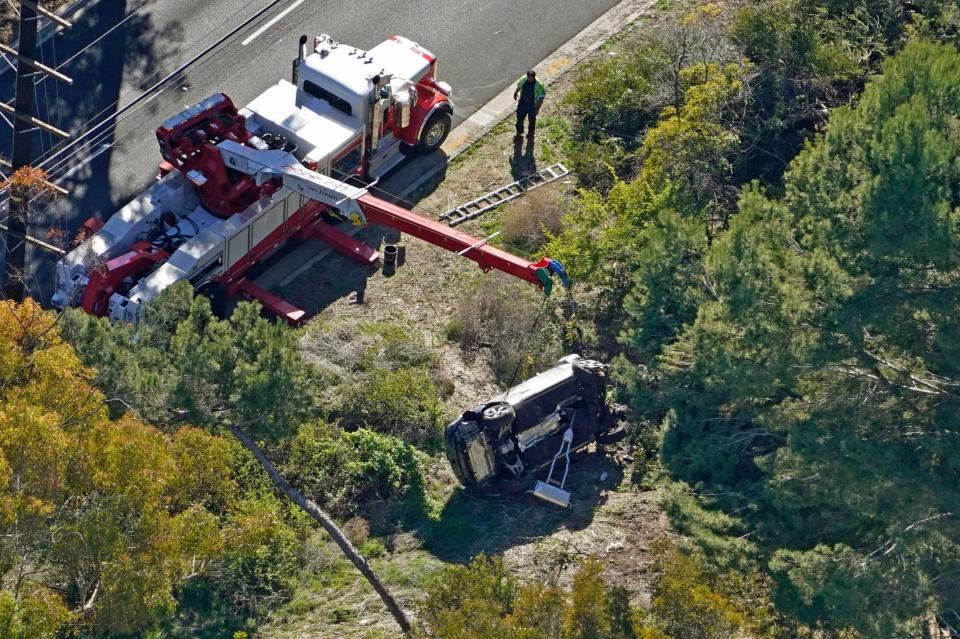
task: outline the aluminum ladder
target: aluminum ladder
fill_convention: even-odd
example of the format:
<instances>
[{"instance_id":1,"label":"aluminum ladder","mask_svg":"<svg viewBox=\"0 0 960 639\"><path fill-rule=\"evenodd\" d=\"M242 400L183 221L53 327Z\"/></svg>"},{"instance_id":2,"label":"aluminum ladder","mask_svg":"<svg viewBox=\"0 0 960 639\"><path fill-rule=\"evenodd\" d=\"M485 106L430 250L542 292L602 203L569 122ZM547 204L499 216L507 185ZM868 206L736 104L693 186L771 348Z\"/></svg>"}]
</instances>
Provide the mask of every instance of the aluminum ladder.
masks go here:
<instances>
[{"instance_id":1,"label":"aluminum ladder","mask_svg":"<svg viewBox=\"0 0 960 639\"><path fill-rule=\"evenodd\" d=\"M490 210L519 197L528 191L561 178L569 174L569 170L561 163L556 163L535 173L447 211L438 217L441 221L445 221L451 226L456 226L468 220L479 217Z\"/></svg>"},{"instance_id":2,"label":"aluminum ladder","mask_svg":"<svg viewBox=\"0 0 960 639\"><path fill-rule=\"evenodd\" d=\"M570 505L571 493L563 489L570 467L570 452L574 437L574 433L571 418L571 423L565 431L558 451L551 462L546 481L537 481L532 492L538 498L566 509ZM552 478L556 463L559 459L564 459L564 468L562 476L559 480Z\"/></svg>"}]
</instances>

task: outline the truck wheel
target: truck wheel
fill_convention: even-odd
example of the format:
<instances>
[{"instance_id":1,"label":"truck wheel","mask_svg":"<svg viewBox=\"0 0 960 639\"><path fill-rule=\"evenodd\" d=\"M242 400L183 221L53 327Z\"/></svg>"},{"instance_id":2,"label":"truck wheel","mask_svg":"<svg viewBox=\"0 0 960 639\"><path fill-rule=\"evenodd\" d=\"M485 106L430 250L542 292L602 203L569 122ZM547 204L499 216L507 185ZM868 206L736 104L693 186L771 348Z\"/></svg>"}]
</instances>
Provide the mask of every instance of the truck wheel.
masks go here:
<instances>
[{"instance_id":1,"label":"truck wheel","mask_svg":"<svg viewBox=\"0 0 960 639\"><path fill-rule=\"evenodd\" d=\"M627 437L628 433L626 428L623 424L619 424L610 429L596 435L596 440L599 445L610 445L618 443Z\"/></svg>"},{"instance_id":2,"label":"truck wheel","mask_svg":"<svg viewBox=\"0 0 960 639\"><path fill-rule=\"evenodd\" d=\"M210 302L212 312L217 318L224 319L228 316L229 296L226 288L222 283L215 281L208 281L197 290L197 294L208 298Z\"/></svg>"},{"instance_id":3,"label":"truck wheel","mask_svg":"<svg viewBox=\"0 0 960 639\"><path fill-rule=\"evenodd\" d=\"M428 153L438 150L444 142L452 127L452 120L450 114L444 112L440 112L435 114L429 119L424 127L419 140L419 145L421 152Z\"/></svg>"},{"instance_id":4,"label":"truck wheel","mask_svg":"<svg viewBox=\"0 0 960 639\"><path fill-rule=\"evenodd\" d=\"M481 414L481 422L484 430L495 432L509 431L512 424L516 416L514 409L509 403L503 402L496 402L486 407Z\"/></svg>"}]
</instances>

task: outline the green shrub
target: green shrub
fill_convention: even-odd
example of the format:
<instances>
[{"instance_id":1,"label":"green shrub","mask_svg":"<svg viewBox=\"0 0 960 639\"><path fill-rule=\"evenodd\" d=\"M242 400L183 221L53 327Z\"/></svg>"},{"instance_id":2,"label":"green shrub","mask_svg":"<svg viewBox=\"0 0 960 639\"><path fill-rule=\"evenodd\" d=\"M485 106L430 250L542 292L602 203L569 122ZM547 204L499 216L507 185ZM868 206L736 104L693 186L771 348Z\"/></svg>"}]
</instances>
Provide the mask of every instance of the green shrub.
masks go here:
<instances>
[{"instance_id":1,"label":"green shrub","mask_svg":"<svg viewBox=\"0 0 960 639\"><path fill-rule=\"evenodd\" d=\"M763 639L780 636L772 625L765 582L729 572L716 576L705 572L697 558L683 554L671 546L661 545L657 550L657 573L651 610L631 608L627 591L607 583L603 576L603 564L588 556L573 575L570 591L537 581L525 582L511 574L501 559L478 556L468 565L448 565L438 571L425 587L426 597L417 613L422 636L438 639L532 639L536 638L589 639L704 639L740 637Z\"/></svg>"},{"instance_id":2,"label":"green shrub","mask_svg":"<svg viewBox=\"0 0 960 639\"><path fill-rule=\"evenodd\" d=\"M355 486L355 494L372 493L383 499L387 499L404 495L409 488L422 486L421 455L412 446L393 436L386 435L365 429L361 429L355 432L345 434L344 438L351 451L351 458L347 463L345 469L348 481Z\"/></svg>"},{"instance_id":3,"label":"green shrub","mask_svg":"<svg viewBox=\"0 0 960 639\"><path fill-rule=\"evenodd\" d=\"M444 415L438 391L427 372L418 368L400 368L396 370L375 369L362 384L354 384L347 392L342 409L342 416L346 425L352 428L363 428L397 436L412 444L433 448L437 446Z\"/></svg>"},{"instance_id":4,"label":"green shrub","mask_svg":"<svg viewBox=\"0 0 960 639\"><path fill-rule=\"evenodd\" d=\"M322 506L337 514L349 512L355 493L352 483L346 481L345 469L353 454L351 447L342 437L338 428L322 423L310 423L302 426L288 444L286 458L282 465L282 471L285 477Z\"/></svg>"},{"instance_id":5,"label":"green shrub","mask_svg":"<svg viewBox=\"0 0 960 639\"><path fill-rule=\"evenodd\" d=\"M564 98L564 102L572 107L579 119L578 137L583 140L595 140L607 137L622 138L627 146L635 145L637 134L655 118L656 109L651 103L651 92L653 81L664 65L664 60L650 49L641 48L623 53L600 57L586 64L578 74L572 89Z\"/></svg>"},{"instance_id":6,"label":"green shrub","mask_svg":"<svg viewBox=\"0 0 960 639\"><path fill-rule=\"evenodd\" d=\"M231 611L235 614L242 612L254 614L289 598L293 589L293 582L299 569L302 543L297 529L289 523L284 508L277 498L271 495L244 499L229 517L227 523L229 531L226 537L229 542L223 557L210 573L210 582L221 598L230 602Z\"/></svg>"},{"instance_id":7,"label":"green shrub","mask_svg":"<svg viewBox=\"0 0 960 639\"><path fill-rule=\"evenodd\" d=\"M652 601L652 612L669 636L702 639L723 639L740 635L751 620L731 598L717 592L709 586L710 579L696 559L675 549L664 551L659 560L662 573L655 586Z\"/></svg>"},{"instance_id":8,"label":"green shrub","mask_svg":"<svg viewBox=\"0 0 960 639\"><path fill-rule=\"evenodd\" d=\"M423 478L421 469L423 456L410 445L395 437L363 429L350 433L344 433L338 428L321 423L303 425L289 443L282 469L285 476L313 499L337 515L346 516L353 514L371 500L401 500L411 492L422 490ZM356 535L357 543L363 542L370 531L366 530L361 534Z\"/></svg>"},{"instance_id":9,"label":"green shrub","mask_svg":"<svg viewBox=\"0 0 960 639\"><path fill-rule=\"evenodd\" d=\"M366 559L373 559L383 557L386 553L386 548L384 544L380 539L374 538L369 538L358 546L358 550Z\"/></svg>"},{"instance_id":10,"label":"green shrub","mask_svg":"<svg viewBox=\"0 0 960 639\"><path fill-rule=\"evenodd\" d=\"M578 182L581 187L605 193L611 190L618 180L628 179L635 171L636 161L634 155L628 152L620 141L612 137L601 137L595 140L589 140L574 146L570 153L571 170L576 174Z\"/></svg>"}]
</instances>

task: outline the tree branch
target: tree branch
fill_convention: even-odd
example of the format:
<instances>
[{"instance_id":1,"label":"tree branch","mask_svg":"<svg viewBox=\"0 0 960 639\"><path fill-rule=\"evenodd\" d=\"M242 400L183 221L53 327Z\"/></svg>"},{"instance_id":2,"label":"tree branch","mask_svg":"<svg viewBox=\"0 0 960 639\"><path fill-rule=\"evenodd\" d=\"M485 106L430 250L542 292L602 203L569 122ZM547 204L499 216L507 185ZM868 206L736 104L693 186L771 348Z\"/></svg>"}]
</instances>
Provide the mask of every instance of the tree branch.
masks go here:
<instances>
[{"instance_id":1,"label":"tree branch","mask_svg":"<svg viewBox=\"0 0 960 639\"><path fill-rule=\"evenodd\" d=\"M398 624L407 636L412 632L412 626L405 612L369 564L325 511L286 481L266 456L258 444L237 425L229 425L228 429L255 457L278 489L321 525L367 580L380 597Z\"/></svg>"}]
</instances>

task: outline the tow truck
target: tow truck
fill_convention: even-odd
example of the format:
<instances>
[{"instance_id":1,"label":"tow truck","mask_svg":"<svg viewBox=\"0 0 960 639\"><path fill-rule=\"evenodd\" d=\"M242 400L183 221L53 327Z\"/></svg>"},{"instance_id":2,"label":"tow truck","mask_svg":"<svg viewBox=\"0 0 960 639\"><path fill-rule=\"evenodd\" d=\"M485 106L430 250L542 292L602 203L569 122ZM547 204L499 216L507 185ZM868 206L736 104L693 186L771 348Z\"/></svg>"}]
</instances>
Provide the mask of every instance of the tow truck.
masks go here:
<instances>
[{"instance_id":1,"label":"tow truck","mask_svg":"<svg viewBox=\"0 0 960 639\"><path fill-rule=\"evenodd\" d=\"M307 51L308 36L301 36L290 82L282 79L240 110L226 94L218 93L166 120L155 132L162 156L159 180L99 226L86 225L92 233L57 263L54 305L62 309L75 306L118 323L136 324L143 316L143 308L174 283L187 279L197 292L211 297L215 311L225 308L228 297L238 295L260 301L267 310L295 325L303 322L304 312L246 278L250 270L292 241L316 237L361 263L376 264L380 254L341 229L343 223L385 225L472 259L484 270L496 269L535 284L549 294L555 277L570 285L562 266L548 257L533 263L370 194L369 185L413 153L434 151L441 146L451 127L450 86L436 78L436 57L418 43L395 35L368 51L345 45L324 34L313 37L312 52Z\"/></svg>"}]
</instances>

